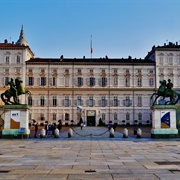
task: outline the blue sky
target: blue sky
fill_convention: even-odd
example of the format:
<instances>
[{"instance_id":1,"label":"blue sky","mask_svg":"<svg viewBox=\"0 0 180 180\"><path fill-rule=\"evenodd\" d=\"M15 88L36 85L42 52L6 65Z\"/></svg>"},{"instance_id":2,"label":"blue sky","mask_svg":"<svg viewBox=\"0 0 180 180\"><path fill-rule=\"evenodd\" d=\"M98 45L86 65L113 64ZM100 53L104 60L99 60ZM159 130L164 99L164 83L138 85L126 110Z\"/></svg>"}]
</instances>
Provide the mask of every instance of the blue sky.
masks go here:
<instances>
[{"instance_id":1,"label":"blue sky","mask_svg":"<svg viewBox=\"0 0 180 180\"><path fill-rule=\"evenodd\" d=\"M125 58L130 55L134 58L144 58L153 45L162 45L168 41L179 42L180 44L180 0L25 0L0 0L0 10L1 14L0 19L1 26L0 31L0 42L3 42L5 38L9 41L17 41L20 33L21 25L24 24L25 35L30 47L37 57L48 57L57 58L61 55L72 58L76 57L80 58L84 56L88 58L90 57L90 38L92 34L93 55L92 56L96 58L107 56L110 58Z\"/></svg>"}]
</instances>

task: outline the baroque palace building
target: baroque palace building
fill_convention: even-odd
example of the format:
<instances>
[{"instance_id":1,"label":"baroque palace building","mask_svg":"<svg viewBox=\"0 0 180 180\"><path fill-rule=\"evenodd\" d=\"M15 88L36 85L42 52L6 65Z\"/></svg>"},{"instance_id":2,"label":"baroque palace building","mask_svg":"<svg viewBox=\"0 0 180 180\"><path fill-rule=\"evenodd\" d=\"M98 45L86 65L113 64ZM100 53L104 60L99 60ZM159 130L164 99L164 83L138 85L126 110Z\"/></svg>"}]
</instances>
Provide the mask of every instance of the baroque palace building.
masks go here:
<instances>
[{"instance_id":1,"label":"baroque palace building","mask_svg":"<svg viewBox=\"0 0 180 180\"><path fill-rule=\"evenodd\" d=\"M137 123L146 124L151 123L152 116L151 109L151 95L156 91L159 86L159 81L163 79L168 80L170 78L174 85L173 89L180 92L180 45L169 42L169 43L162 46L153 46L151 50L144 59L129 58L108 58L107 56L103 58L66 58L62 56L59 58L36 58L25 39L23 25L17 43L5 41L0 44L0 93L3 93L7 88L7 82L12 78L20 77L23 81L24 86L32 93L32 96L20 95L20 101L29 105L29 122L36 120L39 124L43 124L47 121L50 123L56 123L61 119L63 124L77 124L81 117L88 125L97 126L100 118L106 124L110 122L120 124L132 124ZM165 102L161 99L159 99L160 104ZM1 100L0 104L3 105Z\"/></svg>"}]
</instances>

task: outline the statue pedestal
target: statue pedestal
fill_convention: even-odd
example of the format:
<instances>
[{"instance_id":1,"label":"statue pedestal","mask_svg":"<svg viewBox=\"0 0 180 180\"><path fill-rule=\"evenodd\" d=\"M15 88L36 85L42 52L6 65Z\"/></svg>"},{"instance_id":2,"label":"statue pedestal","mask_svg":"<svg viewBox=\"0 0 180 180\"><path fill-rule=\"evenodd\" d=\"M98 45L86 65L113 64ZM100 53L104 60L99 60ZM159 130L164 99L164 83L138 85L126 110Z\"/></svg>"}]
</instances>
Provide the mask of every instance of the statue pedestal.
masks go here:
<instances>
[{"instance_id":1,"label":"statue pedestal","mask_svg":"<svg viewBox=\"0 0 180 180\"><path fill-rule=\"evenodd\" d=\"M28 109L29 111L27 104L23 104L19 105L5 105L4 110L5 111L4 116L4 128L2 132L2 138L28 138L30 134L29 126L28 121L29 114Z\"/></svg>"},{"instance_id":2,"label":"statue pedestal","mask_svg":"<svg viewBox=\"0 0 180 180\"><path fill-rule=\"evenodd\" d=\"M151 137L154 138L173 138L178 136L178 131L176 127L176 106L174 105L155 105L153 106L152 107L152 122Z\"/></svg>"}]
</instances>

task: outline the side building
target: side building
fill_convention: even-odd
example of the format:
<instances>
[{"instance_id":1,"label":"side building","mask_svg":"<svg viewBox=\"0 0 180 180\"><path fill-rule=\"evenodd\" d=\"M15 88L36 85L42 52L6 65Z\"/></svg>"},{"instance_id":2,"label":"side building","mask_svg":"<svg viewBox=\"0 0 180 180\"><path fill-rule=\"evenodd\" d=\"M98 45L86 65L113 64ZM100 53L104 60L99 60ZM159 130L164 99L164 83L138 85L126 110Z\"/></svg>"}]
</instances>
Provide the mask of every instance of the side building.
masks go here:
<instances>
[{"instance_id":1,"label":"side building","mask_svg":"<svg viewBox=\"0 0 180 180\"><path fill-rule=\"evenodd\" d=\"M8 43L7 40L0 44L0 61L1 65L0 72L1 75L0 80L2 83L0 89L1 94L7 89L6 85L10 78L20 77L23 81L25 87L32 92L32 97L24 96L20 97L21 103L26 103L30 106L29 122L34 119L43 125L47 120L50 123L57 123L60 118L64 124L77 124L81 118L85 121L87 125L97 126L100 118L106 124L110 122L120 124L129 124L140 123L144 124L151 123L152 116L151 113L151 95L156 91L159 86L159 80L164 79L171 79L176 90L179 91L180 59L180 45L171 43L163 46L153 47L152 49L144 59L135 59L130 57L126 58L108 58L107 56L103 58L66 58L62 56L59 58L36 58L25 40L23 26L17 43ZM3 105L2 100L0 104Z\"/></svg>"}]
</instances>

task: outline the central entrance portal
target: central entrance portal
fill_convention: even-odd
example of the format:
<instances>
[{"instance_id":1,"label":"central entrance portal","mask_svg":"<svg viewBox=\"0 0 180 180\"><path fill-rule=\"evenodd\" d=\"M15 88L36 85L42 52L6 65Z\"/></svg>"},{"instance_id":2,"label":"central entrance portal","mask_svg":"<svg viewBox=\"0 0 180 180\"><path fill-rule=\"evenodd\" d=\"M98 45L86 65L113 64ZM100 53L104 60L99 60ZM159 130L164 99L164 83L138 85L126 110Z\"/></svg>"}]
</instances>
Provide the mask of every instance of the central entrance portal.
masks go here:
<instances>
[{"instance_id":1,"label":"central entrance portal","mask_svg":"<svg viewBox=\"0 0 180 180\"><path fill-rule=\"evenodd\" d=\"M88 110L87 113L87 126L95 126L96 124L96 117L95 119L96 112L93 110Z\"/></svg>"}]
</instances>

